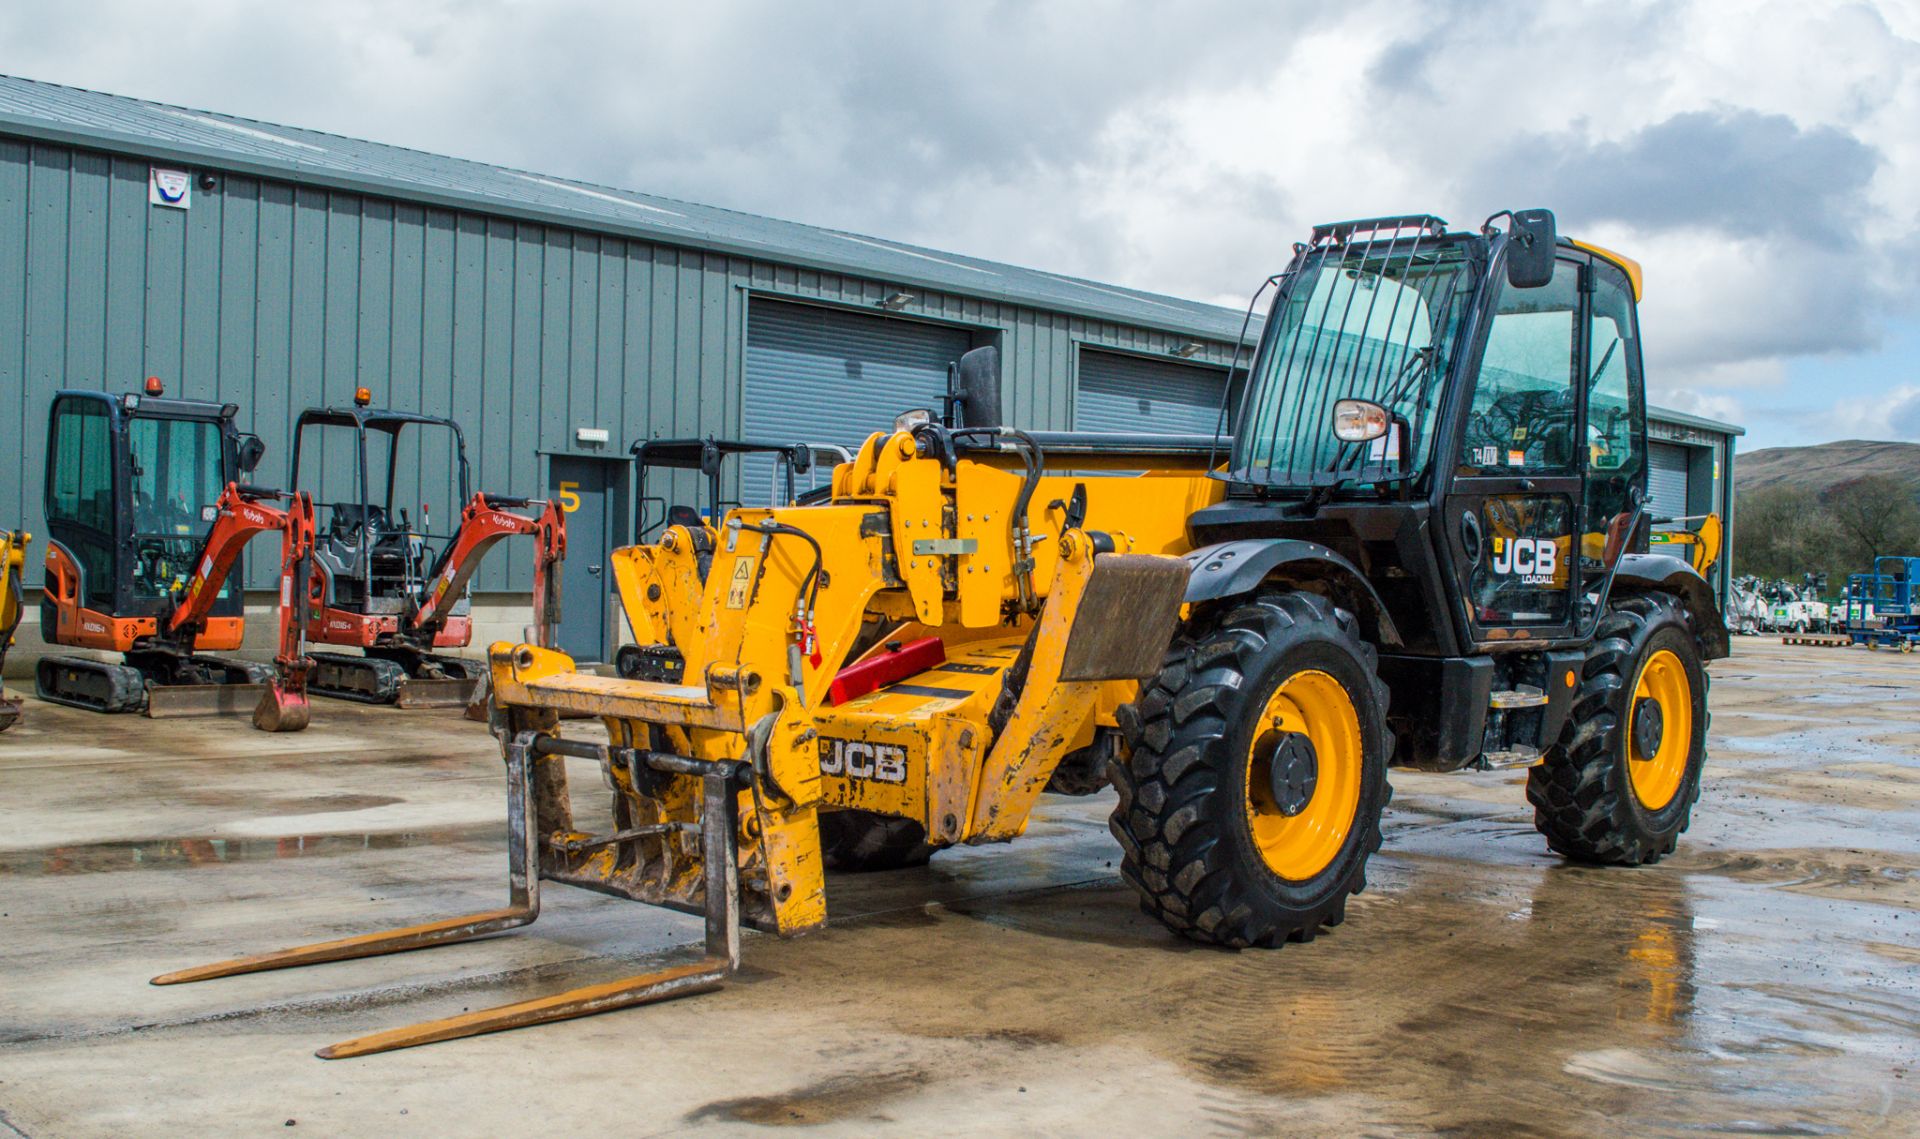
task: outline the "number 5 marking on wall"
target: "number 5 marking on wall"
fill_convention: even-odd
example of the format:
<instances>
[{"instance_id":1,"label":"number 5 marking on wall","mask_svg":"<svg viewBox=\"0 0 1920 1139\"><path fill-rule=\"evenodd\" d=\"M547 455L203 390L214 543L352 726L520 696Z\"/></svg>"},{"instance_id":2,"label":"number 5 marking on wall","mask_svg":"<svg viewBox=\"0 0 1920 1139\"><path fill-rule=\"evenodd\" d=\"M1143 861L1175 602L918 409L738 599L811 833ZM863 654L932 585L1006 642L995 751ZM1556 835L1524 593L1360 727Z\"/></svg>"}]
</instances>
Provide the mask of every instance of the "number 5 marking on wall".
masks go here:
<instances>
[{"instance_id":1,"label":"number 5 marking on wall","mask_svg":"<svg viewBox=\"0 0 1920 1139\"><path fill-rule=\"evenodd\" d=\"M559 501L564 513L576 512L580 505L580 497L578 493L579 482L575 481L564 481L559 484Z\"/></svg>"}]
</instances>

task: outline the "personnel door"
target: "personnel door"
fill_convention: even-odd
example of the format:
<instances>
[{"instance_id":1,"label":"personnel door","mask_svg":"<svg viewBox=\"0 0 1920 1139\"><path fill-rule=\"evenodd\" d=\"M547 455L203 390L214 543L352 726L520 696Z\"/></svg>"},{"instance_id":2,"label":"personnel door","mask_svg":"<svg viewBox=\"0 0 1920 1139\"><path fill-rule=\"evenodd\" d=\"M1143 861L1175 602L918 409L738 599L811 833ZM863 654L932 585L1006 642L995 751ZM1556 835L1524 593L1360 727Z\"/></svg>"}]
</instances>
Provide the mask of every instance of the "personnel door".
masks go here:
<instances>
[{"instance_id":1,"label":"personnel door","mask_svg":"<svg viewBox=\"0 0 1920 1139\"><path fill-rule=\"evenodd\" d=\"M613 615L619 611L612 601L613 580L607 565L611 550L627 543L626 485L628 462L570 456L552 456L550 463L550 496L560 504L567 529L567 556L562 565L562 610L558 646L580 663L598 663L611 660L614 646Z\"/></svg>"}]
</instances>

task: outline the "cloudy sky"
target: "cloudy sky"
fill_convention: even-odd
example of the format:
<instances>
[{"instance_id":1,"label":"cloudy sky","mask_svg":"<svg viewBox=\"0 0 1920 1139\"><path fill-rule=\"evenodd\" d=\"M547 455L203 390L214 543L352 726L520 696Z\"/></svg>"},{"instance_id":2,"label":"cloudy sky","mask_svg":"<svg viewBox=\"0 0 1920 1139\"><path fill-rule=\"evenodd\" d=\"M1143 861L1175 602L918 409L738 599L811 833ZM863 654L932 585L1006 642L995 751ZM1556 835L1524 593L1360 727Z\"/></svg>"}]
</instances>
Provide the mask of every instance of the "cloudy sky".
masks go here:
<instances>
[{"instance_id":1,"label":"cloudy sky","mask_svg":"<svg viewBox=\"0 0 1920 1139\"><path fill-rule=\"evenodd\" d=\"M902 240L1239 307L1314 221L1427 210L1467 227L1501 207L1550 206L1566 231L1640 258L1648 276L1641 322L1655 401L1746 424L1749 448L1861 437L1920 441L1920 0L1851 4L1424 2L918 3L914 0L662 5L590 0L350 0L279 6L250 0L74 0L0 7L0 71L350 135Z\"/></svg>"}]
</instances>

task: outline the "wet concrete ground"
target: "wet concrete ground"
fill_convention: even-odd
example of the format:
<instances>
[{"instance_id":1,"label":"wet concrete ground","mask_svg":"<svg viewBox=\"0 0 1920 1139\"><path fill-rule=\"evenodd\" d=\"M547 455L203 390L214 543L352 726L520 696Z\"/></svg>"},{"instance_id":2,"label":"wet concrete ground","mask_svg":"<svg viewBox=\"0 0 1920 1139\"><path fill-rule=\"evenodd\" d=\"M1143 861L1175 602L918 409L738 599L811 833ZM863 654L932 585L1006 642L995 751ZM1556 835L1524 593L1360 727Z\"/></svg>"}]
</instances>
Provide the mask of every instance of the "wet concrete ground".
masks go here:
<instances>
[{"instance_id":1,"label":"wet concrete ground","mask_svg":"<svg viewBox=\"0 0 1920 1139\"><path fill-rule=\"evenodd\" d=\"M167 988L148 986L152 974L221 957L489 907L504 898L501 765L482 728L447 713L405 713L326 702L305 735L269 738L239 724L109 718L37 704L0 741L0 1137L183 1134L445 1135L552 1130L627 1136L811 1126L825 1132L1474 1135L1920 1135L1920 658L1784 646L1749 638L1715 668L1710 762L1694 825L1676 856L1651 869L1599 870L1561 864L1534 833L1518 775L1396 776L1385 845L1346 924L1308 945L1234 954L1187 945L1139 914L1114 872L1108 797L1046 800L1030 836L1013 846L946 852L927 869L830 881L831 929L790 943L749 935L744 976L719 994L350 1062L314 1060L313 1048L360 1033L640 971L698 941L696 920L556 886L539 924L515 935L413 954Z\"/></svg>"}]
</instances>

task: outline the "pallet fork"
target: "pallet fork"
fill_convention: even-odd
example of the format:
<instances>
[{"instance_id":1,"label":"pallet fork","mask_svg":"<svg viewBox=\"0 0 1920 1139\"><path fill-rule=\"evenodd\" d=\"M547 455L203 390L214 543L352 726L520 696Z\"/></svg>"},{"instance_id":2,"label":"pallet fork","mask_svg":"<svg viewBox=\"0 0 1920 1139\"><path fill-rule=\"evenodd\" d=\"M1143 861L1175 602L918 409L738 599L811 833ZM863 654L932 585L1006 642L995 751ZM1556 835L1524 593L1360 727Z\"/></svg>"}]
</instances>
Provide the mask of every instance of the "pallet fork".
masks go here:
<instances>
[{"instance_id":1,"label":"pallet fork","mask_svg":"<svg viewBox=\"0 0 1920 1139\"><path fill-rule=\"evenodd\" d=\"M230 960L154 977L151 984L167 985L383 955L467 941L531 925L539 917L542 837L552 833L544 826L535 777L536 764L572 756L700 777L703 816L720 824L698 826L703 868L704 955L699 960L623 979L355 1038L318 1050L321 1059L343 1059L578 1017L717 989L738 967L740 953L737 792L750 779L750 765L735 761L710 762L581 743L534 731L521 731L504 744L508 787L508 903L504 908ZM639 837L636 827L604 840L607 844ZM663 824L658 830L685 829L681 824Z\"/></svg>"}]
</instances>

